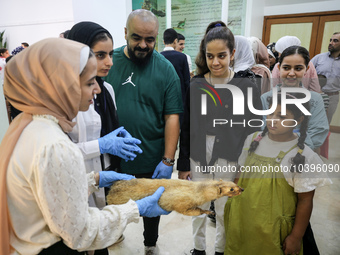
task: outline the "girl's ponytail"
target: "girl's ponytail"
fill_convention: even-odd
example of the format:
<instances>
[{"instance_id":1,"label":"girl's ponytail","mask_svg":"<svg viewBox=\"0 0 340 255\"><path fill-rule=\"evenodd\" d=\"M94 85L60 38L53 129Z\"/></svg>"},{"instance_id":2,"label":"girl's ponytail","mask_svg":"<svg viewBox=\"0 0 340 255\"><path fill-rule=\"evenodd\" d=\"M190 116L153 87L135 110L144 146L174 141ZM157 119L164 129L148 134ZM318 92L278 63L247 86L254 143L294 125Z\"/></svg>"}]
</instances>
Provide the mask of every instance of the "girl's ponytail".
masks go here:
<instances>
[{"instance_id":1,"label":"girl's ponytail","mask_svg":"<svg viewBox=\"0 0 340 255\"><path fill-rule=\"evenodd\" d=\"M292 172L296 171L297 172L301 172L305 163L305 156L302 155L302 153L305 147L305 145L304 143L307 135L308 121L308 117L304 115L304 119L301 124L300 129L300 137L299 137L297 145L299 149L298 150L297 154L292 158L291 159L291 163L292 165L290 171Z\"/></svg>"},{"instance_id":2,"label":"girl's ponytail","mask_svg":"<svg viewBox=\"0 0 340 255\"><path fill-rule=\"evenodd\" d=\"M261 139L267 134L268 130L267 126L265 126L264 131L263 129L262 134L260 134L254 139L250 145L248 152L248 154L250 154L254 152L258 146Z\"/></svg>"}]
</instances>

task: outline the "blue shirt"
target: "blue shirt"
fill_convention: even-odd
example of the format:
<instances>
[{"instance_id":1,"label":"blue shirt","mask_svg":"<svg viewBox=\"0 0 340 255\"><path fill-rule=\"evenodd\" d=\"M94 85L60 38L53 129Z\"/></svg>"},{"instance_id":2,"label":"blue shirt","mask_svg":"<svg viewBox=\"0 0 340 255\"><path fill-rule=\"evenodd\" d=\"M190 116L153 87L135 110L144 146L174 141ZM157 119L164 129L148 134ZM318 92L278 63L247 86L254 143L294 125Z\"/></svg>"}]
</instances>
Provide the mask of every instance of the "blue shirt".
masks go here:
<instances>
[{"instance_id":1,"label":"blue shirt","mask_svg":"<svg viewBox=\"0 0 340 255\"><path fill-rule=\"evenodd\" d=\"M324 75L327 79L327 83L326 84L322 89L322 91L327 92L333 92L340 91L340 56L333 58L330 54L330 52L325 52L327 53L322 53L315 56L311 61L314 65L318 74Z\"/></svg>"}]
</instances>

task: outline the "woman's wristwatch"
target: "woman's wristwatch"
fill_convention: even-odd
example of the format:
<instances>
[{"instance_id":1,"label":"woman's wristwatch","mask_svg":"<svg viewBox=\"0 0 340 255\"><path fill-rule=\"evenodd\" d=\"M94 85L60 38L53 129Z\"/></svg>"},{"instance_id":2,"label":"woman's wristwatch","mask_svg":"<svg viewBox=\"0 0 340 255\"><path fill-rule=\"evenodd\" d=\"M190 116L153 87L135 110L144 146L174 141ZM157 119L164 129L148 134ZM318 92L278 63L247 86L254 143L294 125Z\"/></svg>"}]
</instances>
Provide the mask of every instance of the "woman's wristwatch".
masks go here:
<instances>
[{"instance_id":1,"label":"woman's wristwatch","mask_svg":"<svg viewBox=\"0 0 340 255\"><path fill-rule=\"evenodd\" d=\"M162 160L165 164L166 163L170 165L174 165L175 160L173 159L168 158L164 157L163 156Z\"/></svg>"}]
</instances>

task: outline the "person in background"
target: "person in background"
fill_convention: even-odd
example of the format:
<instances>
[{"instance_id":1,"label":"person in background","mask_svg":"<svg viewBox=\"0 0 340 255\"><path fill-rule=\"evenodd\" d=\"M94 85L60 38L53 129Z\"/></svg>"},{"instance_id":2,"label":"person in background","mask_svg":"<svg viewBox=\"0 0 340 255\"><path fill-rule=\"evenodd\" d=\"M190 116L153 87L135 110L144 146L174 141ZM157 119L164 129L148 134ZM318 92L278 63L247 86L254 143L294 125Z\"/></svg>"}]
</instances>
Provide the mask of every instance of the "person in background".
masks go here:
<instances>
[{"instance_id":1,"label":"person in background","mask_svg":"<svg viewBox=\"0 0 340 255\"><path fill-rule=\"evenodd\" d=\"M269 70L270 65L267 48L266 47L258 38L254 37L251 37L247 38L250 43L253 54L255 61L255 62L251 68L251 72L252 70L258 78L256 79L258 87L262 94L271 90L272 88L271 81L272 79L270 69Z\"/></svg>"},{"instance_id":2,"label":"person in background","mask_svg":"<svg viewBox=\"0 0 340 255\"><path fill-rule=\"evenodd\" d=\"M248 77L254 84L258 86L258 90L260 88L257 83L257 78L255 74L251 69L255 62L254 56L249 42L246 37L237 35L233 38L235 38L235 54L233 59L231 62L231 66L232 70L236 73L238 73L244 77Z\"/></svg>"},{"instance_id":3,"label":"person in background","mask_svg":"<svg viewBox=\"0 0 340 255\"><path fill-rule=\"evenodd\" d=\"M183 53L186 55L189 68L191 78L192 76L193 78L194 72L192 69L192 62L191 58L188 54L184 53L185 45L185 39L184 35L183 35L179 33L178 34L178 42L175 48L176 51Z\"/></svg>"},{"instance_id":4,"label":"person in background","mask_svg":"<svg viewBox=\"0 0 340 255\"><path fill-rule=\"evenodd\" d=\"M274 42L272 43L271 43L267 45L268 55L270 63L270 71L272 71L275 65L278 61L279 54L278 53L275 49L275 42Z\"/></svg>"},{"instance_id":5,"label":"person in background","mask_svg":"<svg viewBox=\"0 0 340 255\"><path fill-rule=\"evenodd\" d=\"M5 68L7 61L7 60L10 56L8 49L4 48L1 48L0 51L0 88L1 90L3 86L4 76ZM11 121L11 107L8 101L5 99L6 106L8 119L8 123L12 122Z\"/></svg>"},{"instance_id":6,"label":"person in background","mask_svg":"<svg viewBox=\"0 0 340 255\"><path fill-rule=\"evenodd\" d=\"M59 37L62 38L67 38L68 36L68 32L69 34L70 30L67 30L59 34Z\"/></svg>"},{"instance_id":7,"label":"person in background","mask_svg":"<svg viewBox=\"0 0 340 255\"><path fill-rule=\"evenodd\" d=\"M112 85L116 94L117 110L120 123L135 137L142 141L140 146L143 152L133 161L121 161L121 172L133 175L137 178L143 178L170 179L172 174L175 154L178 142L180 126L179 114L183 112L180 80L172 64L159 53L154 50L159 26L157 17L150 11L143 9L139 9L130 13L127 20L125 30L125 38L128 44L114 50L113 61L113 66L105 80ZM145 255L158 254L157 240L160 217L151 218L143 217Z\"/></svg>"},{"instance_id":8,"label":"person in background","mask_svg":"<svg viewBox=\"0 0 340 255\"><path fill-rule=\"evenodd\" d=\"M331 133L329 130L328 136L324 142L320 147L320 155L328 159L329 143L329 137ZM325 93L323 92L319 93L321 94L323 100L326 113L326 114L328 113L329 101L329 96ZM318 74L319 83L321 87L321 90L327 83L327 79L324 75Z\"/></svg>"},{"instance_id":9,"label":"person in background","mask_svg":"<svg viewBox=\"0 0 340 255\"><path fill-rule=\"evenodd\" d=\"M303 81L310 60L308 50L301 46L291 46L284 50L279 59L278 66L282 83L277 85L280 92L281 87L303 87ZM320 94L314 91L310 91L311 96L310 103L310 111L311 115L309 119L307 133L304 142L313 150L317 150L324 142L328 134L329 127L325 110L323 100ZM273 93L270 91L261 96L263 109L269 109L268 97L272 97ZM299 127L297 127L296 132L299 132Z\"/></svg>"},{"instance_id":10,"label":"person in background","mask_svg":"<svg viewBox=\"0 0 340 255\"><path fill-rule=\"evenodd\" d=\"M248 88L253 88L252 100L256 109L261 109L260 94L254 83L247 77L243 75L243 71L237 73L230 69L230 63L234 58L235 50L233 34L223 21L217 21L209 24L200 45L200 50L196 60L198 74L192 78L186 99L183 123L181 131L179 157L177 162L178 178L191 181L218 180L233 181L236 174L231 171L219 171L211 172L204 170L210 167L228 169L236 168L236 162L241 152L243 141L249 134L259 129L248 126L226 124L213 126L213 119L227 119L237 124L257 117L251 112L245 103L244 107L245 111L243 115L234 115L235 106L233 102L233 97L230 91L216 88L216 84L225 84L237 86L247 99ZM195 255L206 255L206 234L207 214L201 215L192 217L192 224L194 244L194 249L190 252ZM224 215L224 208L228 197L223 197L214 201L216 217L215 255L223 254L225 246ZM217 107L212 99L208 98L206 103L208 111L206 115L201 115L201 97L210 94L219 95L219 101ZM209 201L200 207L204 210L208 210L211 204Z\"/></svg>"},{"instance_id":11,"label":"person in background","mask_svg":"<svg viewBox=\"0 0 340 255\"><path fill-rule=\"evenodd\" d=\"M4 73L6 64L6 60L10 55L8 49L4 48L1 48L0 51L0 84L2 88L4 77Z\"/></svg>"},{"instance_id":12,"label":"person in background","mask_svg":"<svg viewBox=\"0 0 340 255\"><path fill-rule=\"evenodd\" d=\"M23 46L19 46L15 48L11 53L12 56L15 56L16 55L25 49Z\"/></svg>"},{"instance_id":13,"label":"person in background","mask_svg":"<svg viewBox=\"0 0 340 255\"><path fill-rule=\"evenodd\" d=\"M110 33L104 28L98 24L93 22L79 22L72 27L68 35L68 39L80 42L89 46L94 53L97 64L97 72L96 81L99 86L94 99L94 103L90 105L89 110L85 112L79 112L77 116L74 120L77 123L69 134L69 136L78 146L84 156L87 173L93 171L96 173L106 170L112 177L117 176L117 178L128 180L134 178L132 175L124 175L118 174L120 167L120 158L127 160L134 160L136 153L142 153L141 149L136 145L141 143L140 140L133 138L123 127L119 127L118 117L116 112L115 97L112 86L102 80L108 73L112 65L113 45L113 39ZM92 207L97 207L101 209L106 205L105 192L103 187L99 191L92 193L89 197L89 205ZM96 254L108 254L107 248L103 250L94 252ZM107 188L109 188L110 182Z\"/></svg>"},{"instance_id":14,"label":"person in background","mask_svg":"<svg viewBox=\"0 0 340 255\"><path fill-rule=\"evenodd\" d=\"M25 48L29 47L29 44L27 42L23 42L22 44L21 42L21 46Z\"/></svg>"},{"instance_id":15,"label":"person in background","mask_svg":"<svg viewBox=\"0 0 340 255\"><path fill-rule=\"evenodd\" d=\"M329 98L328 94L327 94L323 92L320 93L323 99L325 109L326 113L327 113L329 105ZM318 74L319 83L321 88L321 89L327 84L327 80L326 76L322 75L323 74Z\"/></svg>"},{"instance_id":16,"label":"person in background","mask_svg":"<svg viewBox=\"0 0 340 255\"><path fill-rule=\"evenodd\" d=\"M319 54L314 57L311 61L314 65L318 74L324 75L327 79L327 83L321 90L329 96L329 105L327 114L328 122L331 123L334 114L337 108L339 100L340 82L340 32L336 32L330 37L330 42L328 48L328 52Z\"/></svg>"},{"instance_id":17,"label":"person in background","mask_svg":"<svg viewBox=\"0 0 340 255\"><path fill-rule=\"evenodd\" d=\"M188 88L190 84L190 74L188 66L187 57L182 53L174 50L174 49L178 43L178 37L177 33L174 29L170 28L164 31L163 36L163 41L165 45L164 49L161 53L164 57L170 61L174 67L179 77L181 82L182 100L183 105L184 105L186 93ZM180 125L182 122L183 114L180 114Z\"/></svg>"},{"instance_id":18,"label":"person in background","mask_svg":"<svg viewBox=\"0 0 340 255\"><path fill-rule=\"evenodd\" d=\"M87 111L98 88L96 80L97 62L88 46L74 41L57 38L50 38L37 42L8 62L5 73L4 94L13 106L22 111L10 125L0 145L0 198L1 208L0 254L83 254L85 250L103 249L115 243L122 234L127 224L138 221L139 215L152 217L167 213L158 206L158 200L165 188L160 188L155 194L135 202L131 200L123 205L108 205L101 210L88 206L88 195L107 183L116 181L108 175L91 172L86 174L83 156L77 145L70 140L67 133L71 131L75 123L71 121L79 111Z\"/></svg>"},{"instance_id":19,"label":"person in background","mask_svg":"<svg viewBox=\"0 0 340 255\"><path fill-rule=\"evenodd\" d=\"M321 89L319 83L318 79L317 72L312 62L309 62L309 64L303 80L303 86L307 88L309 90L314 91L319 93ZM302 45L300 39L295 36L284 36L279 39L276 43L275 48L279 55L280 56L283 51L287 48L291 46L298 46ZM278 66L278 62L273 69L272 72L273 83L273 87L274 87L281 82L280 79L280 72Z\"/></svg>"}]
</instances>

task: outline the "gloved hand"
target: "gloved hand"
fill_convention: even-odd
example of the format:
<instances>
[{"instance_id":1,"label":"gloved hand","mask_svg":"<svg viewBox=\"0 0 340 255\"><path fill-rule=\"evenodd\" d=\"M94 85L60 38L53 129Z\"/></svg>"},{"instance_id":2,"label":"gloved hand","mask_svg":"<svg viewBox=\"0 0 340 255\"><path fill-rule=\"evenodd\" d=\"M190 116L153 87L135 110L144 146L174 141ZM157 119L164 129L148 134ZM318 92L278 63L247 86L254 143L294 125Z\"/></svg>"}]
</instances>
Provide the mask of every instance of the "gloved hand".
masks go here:
<instances>
[{"instance_id":1,"label":"gloved hand","mask_svg":"<svg viewBox=\"0 0 340 255\"><path fill-rule=\"evenodd\" d=\"M120 127L108 134L98 139L99 146L101 154L106 153L107 153L118 156L126 160L126 161L131 160L135 160L133 159L137 156L134 152L142 153L142 150L135 144L141 144L141 141L138 139L130 137L125 138L119 136L121 132L124 136L132 136L123 128L125 127Z\"/></svg>"},{"instance_id":2,"label":"gloved hand","mask_svg":"<svg viewBox=\"0 0 340 255\"><path fill-rule=\"evenodd\" d=\"M165 187L159 187L153 195L144 198L136 201L139 210L140 216L150 217L156 217L162 215L166 215L170 213L171 212L166 211L163 209L158 205L158 201L164 191Z\"/></svg>"},{"instance_id":3,"label":"gloved hand","mask_svg":"<svg viewBox=\"0 0 340 255\"><path fill-rule=\"evenodd\" d=\"M173 166L168 166L166 165L161 161L157 166L153 174L152 178L158 179L162 179L164 178L166 179L170 179L173 170Z\"/></svg>"},{"instance_id":4,"label":"gloved hand","mask_svg":"<svg viewBox=\"0 0 340 255\"><path fill-rule=\"evenodd\" d=\"M133 138L131 134L125 129L124 129L120 131L119 136L125 138Z\"/></svg>"},{"instance_id":5,"label":"gloved hand","mask_svg":"<svg viewBox=\"0 0 340 255\"><path fill-rule=\"evenodd\" d=\"M100 171L99 174L99 186L100 188L105 187L110 187L113 183L114 182L120 180L130 180L136 178L133 176L128 174L124 174L118 173L114 171L108 170L110 171Z\"/></svg>"}]
</instances>

